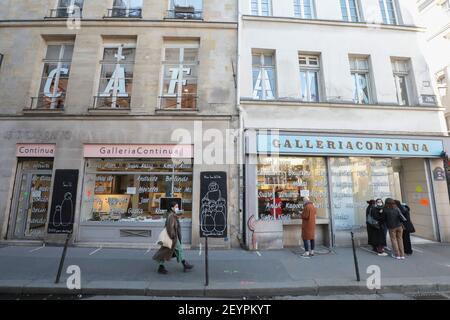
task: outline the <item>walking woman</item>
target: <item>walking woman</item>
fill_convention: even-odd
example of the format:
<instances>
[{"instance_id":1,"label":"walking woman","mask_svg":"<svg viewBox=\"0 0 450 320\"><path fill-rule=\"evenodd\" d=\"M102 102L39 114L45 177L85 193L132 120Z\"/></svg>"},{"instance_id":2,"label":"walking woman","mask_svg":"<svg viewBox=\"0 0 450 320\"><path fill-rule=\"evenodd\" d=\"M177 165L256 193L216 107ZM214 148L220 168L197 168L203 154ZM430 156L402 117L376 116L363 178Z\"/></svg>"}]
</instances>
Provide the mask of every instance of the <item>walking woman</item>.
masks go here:
<instances>
[{"instance_id":1,"label":"walking woman","mask_svg":"<svg viewBox=\"0 0 450 320\"><path fill-rule=\"evenodd\" d=\"M384 206L382 199L376 199L378 200L372 202L374 203L368 207L366 219L367 223L368 244L372 246L374 252L376 252L380 256L388 256L384 251L385 246L386 248L385 220L383 208Z\"/></svg>"},{"instance_id":2,"label":"walking woman","mask_svg":"<svg viewBox=\"0 0 450 320\"><path fill-rule=\"evenodd\" d=\"M384 210L386 226L388 228L392 244L393 252L392 258L400 259L405 259L405 256L403 242L403 229L400 209L397 206L394 200L390 198L387 198L385 203L386 203Z\"/></svg>"},{"instance_id":3,"label":"walking woman","mask_svg":"<svg viewBox=\"0 0 450 320\"><path fill-rule=\"evenodd\" d=\"M157 251L153 257L153 259L159 262L158 273L163 274L167 274L168 272L164 265L165 261L170 261L175 254L178 263L181 262L184 268L184 272L193 268L193 265L191 265L185 261L183 249L181 243L181 230L180 223L177 216L176 212L178 211L178 205L176 202L172 202L170 206L166 220L165 227L169 236L172 240L172 248L168 248L163 246Z\"/></svg>"}]
</instances>

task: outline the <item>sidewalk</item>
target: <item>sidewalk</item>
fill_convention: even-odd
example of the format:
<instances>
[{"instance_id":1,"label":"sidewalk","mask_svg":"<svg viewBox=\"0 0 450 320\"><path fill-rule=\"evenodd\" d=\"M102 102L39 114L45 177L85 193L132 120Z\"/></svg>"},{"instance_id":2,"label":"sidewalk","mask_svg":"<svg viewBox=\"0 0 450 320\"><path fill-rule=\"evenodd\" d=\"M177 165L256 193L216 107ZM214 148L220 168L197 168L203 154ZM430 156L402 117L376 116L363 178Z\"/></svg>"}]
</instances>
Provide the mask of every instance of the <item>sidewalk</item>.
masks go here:
<instances>
[{"instance_id":1,"label":"sidewalk","mask_svg":"<svg viewBox=\"0 0 450 320\"><path fill-rule=\"evenodd\" d=\"M204 297L263 297L309 295L392 293L431 292L450 291L450 244L414 244L415 254L405 260L398 260L388 257L379 257L365 248L357 248L361 278L361 282L356 281L352 248L337 248L332 252L327 252L323 247L316 256L302 259L300 249L252 252L241 250L218 250L209 252L210 285L205 288L204 252L196 251L186 251L186 259L196 267L190 272L183 274L181 266L172 261L167 264L168 275L156 274L157 264L150 259L155 251L132 249L106 249L69 247L60 283L54 284L63 247L44 247L0 246L0 294L63 294L106 295ZM81 291L67 290L66 281L69 276L66 272L69 265L78 265L81 269ZM369 290L366 285L366 280L370 275L365 272L369 265L378 265L381 270L381 290Z\"/></svg>"}]
</instances>

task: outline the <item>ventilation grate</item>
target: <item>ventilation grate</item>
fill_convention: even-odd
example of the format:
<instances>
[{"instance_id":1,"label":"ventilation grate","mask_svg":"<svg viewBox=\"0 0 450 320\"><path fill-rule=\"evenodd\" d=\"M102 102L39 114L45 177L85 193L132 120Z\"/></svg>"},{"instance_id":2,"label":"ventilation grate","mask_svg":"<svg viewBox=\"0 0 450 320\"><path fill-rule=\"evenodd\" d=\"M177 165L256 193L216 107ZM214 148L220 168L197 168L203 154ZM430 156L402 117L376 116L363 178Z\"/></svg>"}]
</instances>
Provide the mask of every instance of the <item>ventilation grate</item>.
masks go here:
<instances>
[{"instance_id":1,"label":"ventilation grate","mask_svg":"<svg viewBox=\"0 0 450 320\"><path fill-rule=\"evenodd\" d=\"M133 230L121 229L120 232L120 237L134 237L143 238L147 238L151 237L151 230Z\"/></svg>"}]
</instances>

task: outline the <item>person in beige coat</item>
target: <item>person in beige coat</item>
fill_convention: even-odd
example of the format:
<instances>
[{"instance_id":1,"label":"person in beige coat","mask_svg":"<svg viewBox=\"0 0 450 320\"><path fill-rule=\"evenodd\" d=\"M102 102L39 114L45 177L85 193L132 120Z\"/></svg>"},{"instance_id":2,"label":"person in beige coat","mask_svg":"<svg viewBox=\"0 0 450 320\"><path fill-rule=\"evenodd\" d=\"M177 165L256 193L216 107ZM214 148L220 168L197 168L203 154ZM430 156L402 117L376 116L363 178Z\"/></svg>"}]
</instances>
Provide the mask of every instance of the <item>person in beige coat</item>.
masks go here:
<instances>
[{"instance_id":1,"label":"person in beige coat","mask_svg":"<svg viewBox=\"0 0 450 320\"><path fill-rule=\"evenodd\" d=\"M312 202L306 197L304 197L304 207L303 211L301 215L302 221L302 239L304 242L305 253L302 255L305 257L314 256L315 241L316 219L317 210Z\"/></svg>"},{"instance_id":2,"label":"person in beige coat","mask_svg":"<svg viewBox=\"0 0 450 320\"><path fill-rule=\"evenodd\" d=\"M164 265L165 261L170 261L174 255L177 259L177 262L182 262L185 272L193 268L193 265L191 265L185 261L183 249L181 243L181 228L179 220L176 213L178 210L178 204L174 201L170 206L166 220L165 227L169 236L172 240L172 248L168 248L163 246L157 251L153 257L153 260L159 261L158 273L163 274L167 274L168 272Z\"/></svg>"}]
</instances>

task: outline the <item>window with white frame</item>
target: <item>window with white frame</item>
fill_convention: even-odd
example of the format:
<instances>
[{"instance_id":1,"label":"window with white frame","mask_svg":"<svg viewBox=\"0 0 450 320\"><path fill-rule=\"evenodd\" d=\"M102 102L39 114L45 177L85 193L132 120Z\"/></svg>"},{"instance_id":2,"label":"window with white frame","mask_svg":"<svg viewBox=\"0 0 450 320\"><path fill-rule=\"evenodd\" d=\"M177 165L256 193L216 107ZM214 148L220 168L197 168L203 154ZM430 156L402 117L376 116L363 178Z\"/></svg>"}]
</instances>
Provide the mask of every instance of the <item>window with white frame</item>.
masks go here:
<instances>
[{"instance_id":1,"label":"window with white frame","mask_svg":"<svg viewBox=\"0 0 450 320\"><path fill-rule=\"evenodd\" d=\"M253 85L253 99L266 100L275 99L276 95L276 84L275 75L276 71L274 53L253 52L252 57Z\"/></svg>"},{"instance_id":2,"label":"window with white frame","mask_svg":"<svg viewBox=\"0 0 450 320\"><path fill-rule=\"evenodd\" d=\"M314 17L314 5L313 0L294 0L294 13L295 17L305 19L313 19Z\"/></svg>"},{"instance_id":3,"label":"window with white frame","mask_svg":"<svg viewBox=\"0 0 450 320\"><path fill-rule=\"evenodd\" d=\"M52 17L62 18L65 17L70 17L76 15L81 16L81 12L83 8L84 0L59 0L58 2L58 6L52 13Z\"/></svg>"},{"instance_id":4,"label":"window with white frame","mask_svg":"<svg viewBox=\"0 0 450 320\"><path fill-rule=\"evenodd\" d=\"M396 0L379 0L379 3L384 24L399 24L399 20L397 8Z\"/></svg>"},{"instance_id":5,"label":"window with white frame","mask_svg":"<svg viewBox=\"0 0 450 320\"><path fill-rule=\"evenodd\" d=\"M116 17L121 18L119 17L140 18L142 15L142 4L143 0L114 0L113 7L111 11L111 17Z\"/></svg>"},{"instance_id":6,"label":"window with white frame","mask_svg":"<svg viewBox=\"0 0 450 320\"><path fill-rule=\"evenodd\" d=\"M32 108L39 109L63 109L64 107L73 53L74 46L73 43L62 43L58 44L49 44L47 50L45 58L43 62L43 69L40 86L38 97L32 99Z\"/></svg>"},{"instance_id":7,"label":"window with white frame","mask_svg":"<svg viewBox=\"0 0 450 320\"><path fill-rule=\"evenodd\" d=\"M400 105L410 105L411 99L411 77L409 64L409 60L399 59L392 59L392 66L395 84L398 103Z\"/></svg>"},{"instance_id":8,"label":"window with white frame","mask_svg":"<svg viewBox=\"0 0 450 320\"><path fill-rule=\"evenodd\" d=\"M371 83L370 78L370 72L369 61L367 57L349 57L350 63L351 74L353 85L353 99L354 103L363 104L368 104L372 103Z\"/></svg>"},{"instance_id":9,"label":"window with white frame","mask_svg":"<svg viewBox=\"0 0 450 320\"><path fill-rule=\"evenodd\" d=\"M299 55L300 74L301 90L301 100L309 102L320 102L320 60L319 56L309 55Z\"/></svg>"},{"instance_id":10,"label":"window with white frame","mask_svg":"<svg viewBox=\"0 0 450 320\"><path fill-rule=\"evenodd\" d=\"M128 43L126 44L111 44L105 45L103 57L101 64L101 70L98 95L96 96L95 107L98 108L125 109L130 109L131 96L133 80L133 75L135 59L135 53L136 47L135 43Z\"/></svg>"},{"instance_id":11,"label":"window with white frame","mask_svg":"<svg viewBox=\"0 0 450 320\"><path fill-rule=\"evenodd\" d=\"M164 59L162 66L163 70L162 89L162 93L160 99L160 109L197 109L198 67L199 63L198 59L199 43L187 45L175 44L168 44L165 46Z\"/></svg>"},{"instance_id":12,"label":"window with white frame","mask_svg":"<svg viewBox=\"0 0 450 320\"><path fill-rule=\"evenodd\" d=\"M251 0L251 11L252 15L263 16L271 16L272 14L272 5L271 0Z\"/></svg>"},{"instance_id":13,"label":"window with white frame","mask_svg":"<svg viewBox=\"0 0 450 320\"><path fill-rule=\"evenodd\" d=\"M342 15L344 21L355 22L359 22L360 20L359 10L358 5L358 0L340 0Z\"/></svg>"}]
</instances>

